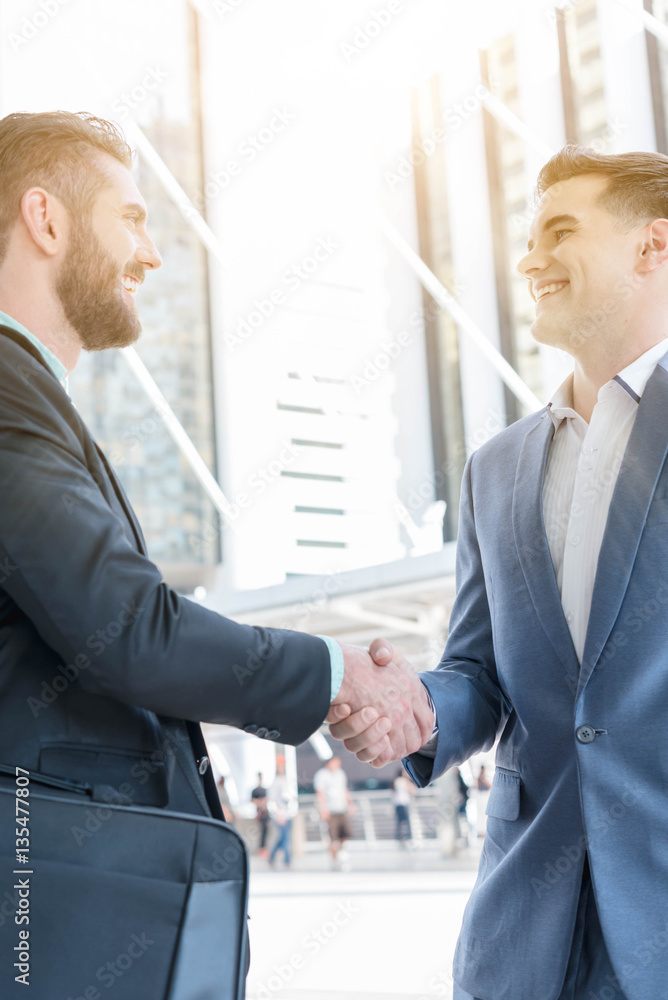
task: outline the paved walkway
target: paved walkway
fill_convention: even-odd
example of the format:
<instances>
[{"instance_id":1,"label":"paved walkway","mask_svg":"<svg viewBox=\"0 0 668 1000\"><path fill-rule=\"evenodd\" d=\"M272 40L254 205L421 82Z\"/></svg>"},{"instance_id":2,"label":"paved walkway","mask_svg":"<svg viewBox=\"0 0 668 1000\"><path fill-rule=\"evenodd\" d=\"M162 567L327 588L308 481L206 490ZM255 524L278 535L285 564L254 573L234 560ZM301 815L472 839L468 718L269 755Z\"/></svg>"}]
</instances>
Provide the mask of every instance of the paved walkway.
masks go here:
<instances>
[{"instance_id":1,"label":"paved walkway","mask_svg":"<svg viewBox=\"0 0 668 1000\"><path fill-rule=\"evenodd\" d=\"M349 853L350 872L329 871L328 859L319 852L296 860L293 871L268 870L264 862L254 859L251 879L250 922L252 960L248 983L248 1000L450 1000L452 993L450 966L463 911L475 878L479 850L472 847L453 859L442 859L434 845L411 852L392 847L372 851L352 849Z\"/></svg>"}]
</instances>

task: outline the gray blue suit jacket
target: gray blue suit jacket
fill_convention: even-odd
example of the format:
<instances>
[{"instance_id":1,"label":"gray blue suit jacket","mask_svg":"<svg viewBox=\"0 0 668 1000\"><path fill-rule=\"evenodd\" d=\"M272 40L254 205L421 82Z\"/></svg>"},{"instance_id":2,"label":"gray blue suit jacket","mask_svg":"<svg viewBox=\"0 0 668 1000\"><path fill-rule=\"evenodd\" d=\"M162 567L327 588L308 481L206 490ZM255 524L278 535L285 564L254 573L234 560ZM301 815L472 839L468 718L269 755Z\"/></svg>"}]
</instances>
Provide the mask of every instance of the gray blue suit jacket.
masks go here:
<instances>
[{"instance_id":1,"label":"gray blue suit jacket","mask_svg":"<svg viewBox=\"0 0 668 1000\"><path fill-rule=\"evenodd\" d=\"M651 375L640 403L611 503L599 559L582 665L578 661L564 615L542 517L542 489L553 425L545 409L518 421L472 455L465 470L461 504L456 596L444 658L435 670L421 675L435 703L440 726L435 760L416 753L405 762L415 781L422 786L499 739L496 771L487 809L488 823L478 877L467 907L455 956L454 978L466 992L486 1000L553 1000L559 995L571 946L585 852L588 852L600 921L614 968L628 1000L655 1000L668 992L668 650L668 354Z\"/></svg>"}]
</instances>

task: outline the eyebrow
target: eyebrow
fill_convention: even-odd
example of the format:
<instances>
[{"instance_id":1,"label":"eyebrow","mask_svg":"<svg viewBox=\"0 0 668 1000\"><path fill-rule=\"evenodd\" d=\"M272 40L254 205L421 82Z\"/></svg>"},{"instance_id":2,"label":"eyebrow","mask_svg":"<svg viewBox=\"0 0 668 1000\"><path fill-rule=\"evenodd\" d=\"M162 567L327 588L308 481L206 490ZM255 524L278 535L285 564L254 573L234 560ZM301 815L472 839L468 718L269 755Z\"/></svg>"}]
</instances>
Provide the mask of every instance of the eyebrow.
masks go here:
<instances>
[{"instance_id":1,"label":"eyebrow","mask_svg":"<svg viewBox=\"0 0 668 1000\"><path fill-rule=\"evenodd\" d=\"M147 213L144 207L138 203L130 203L122 206L122 210L123 214L128 214L132 212L138 216L140 222L145 222L147 218Z\"/></svg>"},{"instance_id":2,"label":"eyebrow","mask_svg":"<svg viewBox=\"0 0 668 1000\"><path fill-rule=\"evenodd\" d=\"M574 216L570 214L562 214L554 216L547 220L543 227L542 231L547 232L555 226L561 223L577 223L579 220ZM531 251L534 245L533 240L529 240L527 244L527 250Z\"/></svg>"}]
</instances>

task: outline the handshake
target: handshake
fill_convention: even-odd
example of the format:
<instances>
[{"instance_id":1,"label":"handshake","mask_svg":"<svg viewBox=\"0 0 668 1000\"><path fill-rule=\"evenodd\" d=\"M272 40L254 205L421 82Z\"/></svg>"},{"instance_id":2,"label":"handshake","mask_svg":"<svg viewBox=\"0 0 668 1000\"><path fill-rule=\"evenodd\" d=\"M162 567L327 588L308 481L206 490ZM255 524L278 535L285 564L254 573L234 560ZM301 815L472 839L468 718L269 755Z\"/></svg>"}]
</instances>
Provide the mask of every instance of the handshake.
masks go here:
<instances>
[{"instance_id":1,"label":"handshake","mask_svg":"<svg viewBox=\"0 0 668 1000\"><path fill-rule=\"evenodd\" d=\"M415 752L430 740L434 726L434 716L427 690L410 664L387 640L375 639L367 650L357 646L340 643L344 656L344 677L341 689L331 704L326 720L330 725L330 733L362 761L379 767Z\"/></svg>"}]
</instances>

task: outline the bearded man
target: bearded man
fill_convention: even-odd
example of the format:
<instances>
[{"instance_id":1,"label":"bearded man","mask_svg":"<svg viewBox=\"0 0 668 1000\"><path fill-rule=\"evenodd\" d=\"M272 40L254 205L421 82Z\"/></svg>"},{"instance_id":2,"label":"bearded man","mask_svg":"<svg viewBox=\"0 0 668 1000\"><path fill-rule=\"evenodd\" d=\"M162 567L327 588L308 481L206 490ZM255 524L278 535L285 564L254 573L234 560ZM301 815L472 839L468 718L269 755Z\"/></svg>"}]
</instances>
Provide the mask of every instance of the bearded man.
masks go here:
<instances>
[{"instance_id":1,"label":"bearded man","mask_svg":"<svg viewBox=\"0 0 668 1000\"><path fill-rule=\"evenodd\" d=\"M318 729L333 702L374 706L373 719L383 713L396 754L418 749L432 731L433 717L425 690L416 675L399 662L387 675L364 650L323 637L235 623L175 593L148 557L141 529L119 480L69 398L66 381L83 350L96 351L132 345L141 333L135 298L145 278L161 265L160 255L147 232L147 208L133 178L131 149L112 124L90 115L52 112L9 115L0 122L0 689L0 789L14 788L17 767L43 797L86 792L92 800L220 819L222 814L199 722L228 724L270 741L297 745ZM67 966L57 932L68 938L68 923L54 906L67 898L67 881L56 882L52 923L37 895L31 919L41 930L34 945L34 1000L96 993L85 972ZM0 853L4 858L0 944L0 994L8 996L18 938L9 934L14 877L4 841ZM151 946L122 987L126 998L163 996L151 971L159 960L170 969L165 943ZM209 996L205 963L185 972ZM80 843L71 840L71 863L81 865ZM150 912L167 925L166 911L158 903ZM128 857L145 846L134 841L125 845ZM394 694L389 704L383 693L389 682ZM95 898L89 905L105 909L105 899ZM157 893L162 873L152 871Z\"/></svg>"}]
</instances>

